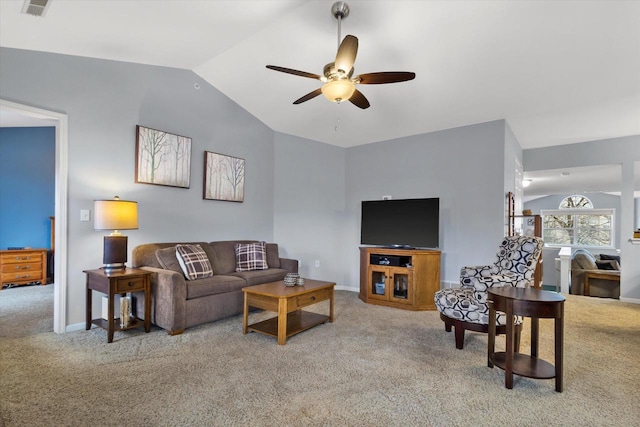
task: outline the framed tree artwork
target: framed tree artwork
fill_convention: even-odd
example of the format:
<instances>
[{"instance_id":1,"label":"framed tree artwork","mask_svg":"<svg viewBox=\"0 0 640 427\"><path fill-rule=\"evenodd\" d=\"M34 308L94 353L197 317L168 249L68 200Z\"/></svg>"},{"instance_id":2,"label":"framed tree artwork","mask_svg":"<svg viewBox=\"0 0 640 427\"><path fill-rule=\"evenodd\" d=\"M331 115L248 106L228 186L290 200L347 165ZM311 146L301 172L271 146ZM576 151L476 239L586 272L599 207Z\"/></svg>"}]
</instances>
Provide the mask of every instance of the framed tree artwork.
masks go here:
<instances>
[{"instance_id":1,"label":"framed tree artwork","mask_svg":"<svg viewBox=\"0 0 640 427\"><path fill-rule=\"evenodd\" d=\"M140 183L186 188L190 187L191 138L165 132L137 125L136 130L136 149L135 182Z\"/></svg>"},{"instance_id":2,"label":"framed tree artwork","mask_svg":"<svg viewBox=\"0 0 640 427\"><path fill-rule=\"evenodd\" d=\"M243 202L244 194L245 170L245 160L243 159L205 151L204 156L204 179L203 198L209 200L220 200L238 202Z\"/></svg>"}]
</instances>

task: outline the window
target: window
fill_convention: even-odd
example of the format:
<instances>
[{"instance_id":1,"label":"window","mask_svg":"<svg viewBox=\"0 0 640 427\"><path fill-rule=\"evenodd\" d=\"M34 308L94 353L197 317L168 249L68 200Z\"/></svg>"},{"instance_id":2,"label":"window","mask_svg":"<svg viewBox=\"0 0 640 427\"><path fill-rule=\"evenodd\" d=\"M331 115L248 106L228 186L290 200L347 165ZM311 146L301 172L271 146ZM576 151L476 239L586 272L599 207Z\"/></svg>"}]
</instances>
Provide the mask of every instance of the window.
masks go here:
<instances>
[{"instance_id":1,"label":"window","mask_svg":"<svg viewBox=\"0 0 640 427\"><path fill-rule=\"evenodd\" d=\"M546 244L552 246L606 247L613 248L614 240L613 234L615 209L594 209L590 200L584 196L572 195L562 201L558 210L545 210L541 211L543 226L543 239Z\"/></svg>"},{"instance_id":2,"label":"window","mask_svg":"<svg viewBox=\"0 0 640 427\"><path fill-rule=\"evenodd\" d=\"M591 201L586 197L581 195L573 195L565 198L560 204L559 208L562 209L587 208L592 209L593 205Z\"/></svg>"}]
</instances>

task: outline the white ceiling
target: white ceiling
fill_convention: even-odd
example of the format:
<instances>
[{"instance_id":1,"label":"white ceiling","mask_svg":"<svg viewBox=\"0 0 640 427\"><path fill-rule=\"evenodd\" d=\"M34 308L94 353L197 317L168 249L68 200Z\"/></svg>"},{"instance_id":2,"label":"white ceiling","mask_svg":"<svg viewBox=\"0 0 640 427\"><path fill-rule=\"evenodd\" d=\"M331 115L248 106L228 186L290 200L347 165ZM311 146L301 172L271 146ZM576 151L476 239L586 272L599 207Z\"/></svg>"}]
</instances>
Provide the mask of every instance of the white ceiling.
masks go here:
<instances>
[{"instance_id":1,"label":"white ceiling","mask_svg":"<svg viewBox=\"0 0 640 427\"><path fill-rule=\"evenodd\" d=\"M337 22L330 12L333 0L167 0L161 1L139 0L53 0L44 19L22 14L23 0L0 0L0 46L183 68L194 71L274 130L344 147L505 118L524 149L640 134L640 1L472 1L402 1L348 0L351 12L342 25L342 35L352 34L360 38L355 74L379 71L414 71L416 80L396 84L359 86L372 105L363 111L348 103L334 104L320 96L298 106L291 102L321 85L318 81L268 70L264 65L271 64L321 74L323 66L334 59L337 46Z\"/></svg>"}]
</instances>

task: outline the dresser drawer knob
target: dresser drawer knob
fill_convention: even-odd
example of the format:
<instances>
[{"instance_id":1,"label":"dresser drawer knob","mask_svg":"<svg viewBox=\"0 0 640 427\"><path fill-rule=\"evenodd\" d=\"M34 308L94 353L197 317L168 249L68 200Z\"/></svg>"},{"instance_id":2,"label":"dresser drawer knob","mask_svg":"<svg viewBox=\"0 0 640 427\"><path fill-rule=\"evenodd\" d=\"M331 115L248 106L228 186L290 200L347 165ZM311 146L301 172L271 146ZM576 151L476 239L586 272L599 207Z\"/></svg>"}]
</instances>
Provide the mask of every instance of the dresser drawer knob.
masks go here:
<instances>
[{"instance_id":1,"label":"dresser drawer knob","mask_svg":"<svg viewBox=\"0 0 640 427\"><path fill-rule=\"evenodd\" d=\"M315 296L311 296L310 300L313 301L315 301L316 297Z\"/></svg>"},{"instance_id":2,"label":"dresser drawer knob","mask_svg":"<svg viewBox=\"0 0 640 427\"><path fill-rule=\"evenodd\" d=\"M129 281L128 284L129 287L131 287L135 285L135 282Z\"/></svg>"}]
</instances>

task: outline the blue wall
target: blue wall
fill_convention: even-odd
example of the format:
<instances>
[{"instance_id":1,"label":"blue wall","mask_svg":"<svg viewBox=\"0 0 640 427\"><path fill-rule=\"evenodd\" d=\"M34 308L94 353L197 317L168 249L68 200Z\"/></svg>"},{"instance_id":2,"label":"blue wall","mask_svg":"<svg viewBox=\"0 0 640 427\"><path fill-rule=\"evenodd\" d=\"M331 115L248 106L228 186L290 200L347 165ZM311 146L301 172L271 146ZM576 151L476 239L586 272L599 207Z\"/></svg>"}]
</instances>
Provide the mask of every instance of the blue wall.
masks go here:
<instances>
[{"instance_id":1,"label":"blue wall","mask_svg":"<svg viewBox=\"0 0 640 427\"><path fill-rule=\"evenodd\" d=\"M0 249L16 246L24 246L36 248L50 248L50 216L54 216L55 190L55 127L35 127L33 128L0 128Z\"/></svg>"}]
</instances>

